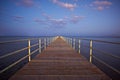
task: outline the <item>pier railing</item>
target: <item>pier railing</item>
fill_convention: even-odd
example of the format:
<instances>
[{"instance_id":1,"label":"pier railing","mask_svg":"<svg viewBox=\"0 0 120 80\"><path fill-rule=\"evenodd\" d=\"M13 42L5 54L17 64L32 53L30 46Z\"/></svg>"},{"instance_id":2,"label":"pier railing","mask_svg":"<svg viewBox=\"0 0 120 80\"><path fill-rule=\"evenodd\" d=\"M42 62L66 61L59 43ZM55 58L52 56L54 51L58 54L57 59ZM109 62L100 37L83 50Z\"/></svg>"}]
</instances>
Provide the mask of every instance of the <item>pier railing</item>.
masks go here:
<instances>
[{"instance_id":1,"label":"pier railing","mask_svg":"<svg viewBox=\"0 0 120 80\"><path fill-rule=\"evenodd\" d=\"M97 60L99 62L112 70L118 73L119 75L120 73L120 71L112 66L108 64L94 55L93 52L94 51L96 51L100 53L101 54L105 55L109 57L116 58L114 59L120 60L120 56L114 55L108 52L98 49L92 46L94 45L93 42L105 43L109 44L120 45L120 42L113 42L98 40L87 39L81 38L74 38L66 37L62 37L66 42L67 40L67 43L71 45L73 48L74 49L79 53L81 52L81 47L84 47L88 48L89 50L89 62L91 62L92 64L93 59ZM89 46L85 45L83 45L81 46L81 41L88 41L89 42ZM77 49L76 47L77 44Z\"/></svg>"},{"instance_id":2,"label":"pier railing","mask_svg":"<svg viewBox=\"0 0 120 80\"><path fill-rule=\"evenodd\" d=\"M31 56L38 51L39 51L40 54L43 48L46 49L46 48L49 44L55 40L56 40L57 37L45 37L43 38L33 38L29 39L15 40L8 41L0 42L0 44L4 45L5 44L12 43L27 42L28 46L20 49L18 50L12 51L14 52L7 53L4 55L0 56L0 60L4 59L5 58L9 57L13 55L17 55L17 53L27 50L28 52L28 54L18 60L6 67L1 70L0 69L0 74L6 71L11 68L25 59L29 58L28 59L28 61L31 61ZM39 42L31 45L31 41L33 40L37 41ZM30 50L35 47L38 46L38 48L32 51Z\"/></svg>"}]
</instances>

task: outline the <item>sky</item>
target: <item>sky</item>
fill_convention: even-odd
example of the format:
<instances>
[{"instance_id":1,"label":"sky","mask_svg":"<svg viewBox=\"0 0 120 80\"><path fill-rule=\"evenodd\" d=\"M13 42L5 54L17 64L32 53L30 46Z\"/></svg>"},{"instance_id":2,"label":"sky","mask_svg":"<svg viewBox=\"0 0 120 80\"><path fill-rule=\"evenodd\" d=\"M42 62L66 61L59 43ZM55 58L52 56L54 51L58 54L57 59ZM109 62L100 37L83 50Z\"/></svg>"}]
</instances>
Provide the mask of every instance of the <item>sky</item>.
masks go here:
<instances>
[{"instance_id":1,"label":"sky","mask_svg":"<svg viewBox=\"0 0 120 80\"><path fill-rule=\"evenodd\" d=\"M120 0L0 0L0 36L45 36L58 35L62 35L83 36L120 36Z\"/></svg>"}]
</instances>

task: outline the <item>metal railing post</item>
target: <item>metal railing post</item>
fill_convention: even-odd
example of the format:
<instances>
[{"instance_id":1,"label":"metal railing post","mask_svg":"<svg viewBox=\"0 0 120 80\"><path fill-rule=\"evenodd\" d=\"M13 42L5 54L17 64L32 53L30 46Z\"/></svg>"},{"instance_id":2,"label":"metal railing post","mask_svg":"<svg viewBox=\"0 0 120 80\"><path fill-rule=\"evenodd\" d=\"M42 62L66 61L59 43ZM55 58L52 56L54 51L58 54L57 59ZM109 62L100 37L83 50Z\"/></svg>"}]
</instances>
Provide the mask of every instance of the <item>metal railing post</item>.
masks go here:
<instances>
[{"instance_id":1,"label":"metal railing post","mask_svg":"<svg viewBox=\"0 0 120 80\"><path fill-rule=\"evenodd\" d=\"M48 40L46 37L46 48L48 44L48 43L47 39Z\"/></svg>"},{"instance_id":2,"label":"metal railing post","mask_svg":"<svg viewBox=\"0 0 120 80\"><path fill-rule=\"evenodd\" d=\"M51 42L51 38L49 38L49 46Z\"/></svg>"},{"instance_id":3,"label":"metal railing post","mask_svg":"<svg viewBox=\"0 0 120 80\"><path fill-rule=\"evenodd\" d=\"M49 44L49 38L47 38L47 47Z\"/></svg>"},{"instance_id":4,"label":"metal railing post","mask_svg":"<svg viewBox=\"0 0 120 80\"><path fill-rule=\"evenodd\" d=\"M91 64L92 62L92 40L90 40L90 60L89 60Z\"/></svg>"},{"instance_id":5,"label":"metal railing post","mask_svg":"<svg viewBox=\"0 0 120 80\"><path fill-rule=\"evenodd\" d=\"M71 38L71 47L73 47L73 38Z\"/></svg>"},{"instance_id":6,"label":"metal railing post","mask_svg":"<svg viewBox=\"0 0 120 80\"><path fill-rule=\"evenodd\" d=\"M39 53L41 53L41 39L39 39Z\"/></svg>"},{"instance_id":7,"label":"metal railing post","mask_svg":"<svg viewBox=\"0 0 120 80\"><path fill-rule=\"evenodd\" d=\"M68 44L70 44L70 38L68 38Z\"/></svg>"},{"instance_id":8,"label":"metal railing post","mask_svg":"<svg viewBox=\"0 0 120 80\"><path fill-rule=\"evenodd\" d=\"M72 38L70 38L71 41L70 42L72 48Z\"/></svg>"},{"instance_id":9,"label":"metal railing post","mask_svg":"<svg viewBox=\"0 0 120 80\"><path fill-rule=\"evenodd\" d=\"M80 52L80 38L79 40L79 44L78 49L79 47L78 52L79 54Z\"/></svg>"},{"instance_id":10,"label":"metal railing post","mask_svg":"<svg viewBox=\"0 0 120 80\"><path fill-rule=\"evenodd\" d=\"M72 45L72 37L71 39L71 47Z\"/></svg>"},{"instance_id":11,"label":"metal railing post","mask_svg":"<svg viewBox=\"0 0 120 80\"><path fill-rule=\"evenodd\" d=\"M30 42L30 38L28 41L28 60L31 61L31 51L30 48L31 50Z\"/></svg>"},{"instance_id":12,"label":"metal railing post","mask_svg":"<svg viewBox=\"0 0 120 80\"><path fill-rule=\"evenodd\" d=\"M48 38L48 46L50 43L50 38Z\"/></svg>"},{"instance_id":13,"label":"metal railing post","mask_svg":"<svg viewBox=\"0 0 120 80\"><path fill-rule=\"evenodd\" d=\"M49 38L47 38L47 47L49 44Z\"/></svg>"},{"instance_id":14,"label":"metal railing post","mask_svg":"<svg viewBox=\"0 0 120 80\"><path fill-rule=\"evenodd\" d=\"M47 38L47 47L49 44L49 38Z\"/></svg>"},{"instance_id":15,"label":"metal railing post","mask_svg":"<svg viewBox=\"0 0 120 80\"><path fill-rule=\"evenodd\" d=\"M46 38L44 38L44 49L46 49Z\"/></svg>"},{"instance_id":16,"label":"metal railing post","mask_svg":"<svg viewBox=\"0 0 120 80\"><path fill-rule=\"evenodd\" d=\"M48 41L47 39L48 43L48 46L50 44L49 39L48 37Z\"/></svg>"}]
</instances>

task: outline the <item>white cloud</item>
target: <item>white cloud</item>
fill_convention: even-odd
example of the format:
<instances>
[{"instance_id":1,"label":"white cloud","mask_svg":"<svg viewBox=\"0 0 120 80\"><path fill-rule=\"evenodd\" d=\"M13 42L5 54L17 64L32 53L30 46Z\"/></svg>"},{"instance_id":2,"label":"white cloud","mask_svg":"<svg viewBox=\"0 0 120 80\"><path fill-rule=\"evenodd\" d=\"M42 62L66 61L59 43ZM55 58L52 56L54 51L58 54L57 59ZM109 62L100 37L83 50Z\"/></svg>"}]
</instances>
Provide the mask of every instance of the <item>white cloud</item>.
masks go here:
<instances>
[{"instance_id":1,"label":"white cloud","mask_svg":"<svg viewBox=\"0 0 120 80\"><path fill-rule=\"evenodd\" d=\"M112 4L112 2L105 0L107 1L95 1L91 4L92 6L90 7L93 7L97 10L101 11L106 9L110 7Z\"/></svg>"},{"instance_id":2,"label":"white cloud","mask_svg":"<svg viewBox=\"0 0 120 80\"><path fill-rule=\"evenodd\" d=\"M62 2L58 0L52 0L53 2L54 3L64 8L66 8L70 10L74 10L77 6L75 3L73 4Z\"/></svg>"},{"instance_id":3,"label":"white cloud","mask_svg":"<svg viewBox=\"0 0 120 80\"><path fill-rule=\"evenodd\" d=\"M77 23L81 20L85 18L84 16L73 16L70 21L75 24L76 23Z\"/></svg>"},{"instance_id":4,"label":"white cloud","mask_svg":"<svg viewBox=\"0 0 120 80\"><path fill-rule=\"evenodd\" d=\"M77 15L70 17L64 16L66 17L55 19L57 18L54 18L45 13L44 13L41 15L45 18L41 20L42 19L36 18L35 17L34 21L41 24L50 26L51 27L62 28L66 26L66 25L71 23L76 24L81 20L85 18L84 16L77 16Z\"/></svg>"},{"instance_id":5,"label":"white cloud","mask_svg":"<svg viewBox=\"0 0 120 80\"><path fill-rule=\"evenodd\" d=\"M32 7L34 5L34 1L32 0L22 0L18 1L15 1L16 5L27 7Z\"/></svg>"}]
</instances>

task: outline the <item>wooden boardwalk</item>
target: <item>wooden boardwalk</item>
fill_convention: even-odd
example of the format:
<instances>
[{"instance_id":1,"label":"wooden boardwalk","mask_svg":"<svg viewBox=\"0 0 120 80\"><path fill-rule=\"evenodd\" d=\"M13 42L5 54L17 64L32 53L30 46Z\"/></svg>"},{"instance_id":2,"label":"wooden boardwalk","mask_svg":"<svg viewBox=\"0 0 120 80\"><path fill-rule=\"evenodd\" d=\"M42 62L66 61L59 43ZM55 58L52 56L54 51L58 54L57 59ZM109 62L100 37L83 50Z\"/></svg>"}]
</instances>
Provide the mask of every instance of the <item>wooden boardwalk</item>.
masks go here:
<instances>
[{"instance_id":1,"label":"wooden boardwalk","mask_svg":"<svg viewBox=\"0 0 120 80\"><path fill-rule=\"evenodd\" d=\"M8 80L112 80L107 76L95 66L87 61L85 58L73 50L71 46L66 43L63 39L59 38L56 39L58 40L56 40L41 53L37 55L34 59L27 64L14 75Z\"/></svg>"}]
</instances>

